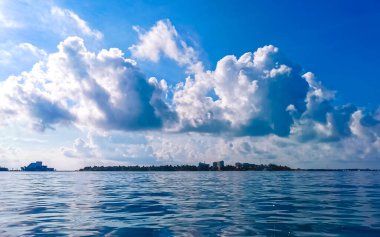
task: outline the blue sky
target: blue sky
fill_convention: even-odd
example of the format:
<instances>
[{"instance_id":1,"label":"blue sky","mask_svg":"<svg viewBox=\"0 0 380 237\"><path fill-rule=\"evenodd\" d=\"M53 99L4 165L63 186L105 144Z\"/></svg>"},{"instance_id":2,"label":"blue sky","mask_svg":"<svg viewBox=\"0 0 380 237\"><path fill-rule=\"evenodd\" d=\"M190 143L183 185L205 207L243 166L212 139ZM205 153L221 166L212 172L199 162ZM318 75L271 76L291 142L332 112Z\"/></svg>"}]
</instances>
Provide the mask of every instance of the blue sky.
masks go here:
<instances>
[{"instance_id":1,"label":"blue sky","mask_svg":"<svg viewBox=\"0 0 380 237\"><path fill-rule=\"evenodd\" d=\"M202 51L204 59L213 67L221 57L230 54L239 55L267 44L272 44L280 48L295 62L299 63L308 70L315 71L327 87L339 92L339 98L345 103L354 103L360 106L368 106L376 108L376 102L380 100L380 95L376 89L380 86L380 69L378 65L378 56L380 52L380 47L375 47L380 40L380 30L379 26L380 16L378 1L367 1L363 3L355 1L331 1L327 2L315 1L210 1L138 1L125 1L121 4L117 3L111 4L107 1L97 1L97 5L85 1L66 1L63 5L73 9L103 32L105 32L106 46L111 47L117 45L122 49L126 49L136 38L129 29L134 25L139 25L147 28L154 24L158 19L169 19L183 35L196 43ZM352 88L356 88L356 93L352 93Z\"/></svg>"},{"instance_id":2,"label":"blue sky","mask_svg":"<svg viewBox=\"0 0 380 237\"><path fill-rule=\"evenodd\" d=\"M0 98L0 132L4 134L0 142L0 164L15 168L38 158L60 169L77 169L84 165L191 163L224 159L228 163L243 161L255 163L276 163L305 168L360 167L380 167L380 118L379 69L380 15L378 1L359 2L355 1L216 1L212 2L196 1L6 1L0 2Z\"/></svg>"}]
</instances>

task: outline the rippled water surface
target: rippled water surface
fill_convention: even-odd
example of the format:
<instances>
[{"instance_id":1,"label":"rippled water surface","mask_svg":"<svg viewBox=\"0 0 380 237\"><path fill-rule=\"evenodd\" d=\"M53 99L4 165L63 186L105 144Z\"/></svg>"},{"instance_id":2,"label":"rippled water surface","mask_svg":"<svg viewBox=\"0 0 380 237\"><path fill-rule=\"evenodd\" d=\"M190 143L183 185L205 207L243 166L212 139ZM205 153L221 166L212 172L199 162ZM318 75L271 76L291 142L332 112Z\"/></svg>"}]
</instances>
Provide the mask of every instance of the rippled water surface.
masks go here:
<instances>
[{"instance_id":1,"label":"rippled water surface","mask_svg":"<svg viewBox=\"0 0 380 237\"><path fill-rule=\"evenodd\" d=\"M0 236L29 236L33 235L56 236L252 236L256 235L277 236L380 236L380 172L49 172L0 172Z\"/></svg>"}]
</instances>

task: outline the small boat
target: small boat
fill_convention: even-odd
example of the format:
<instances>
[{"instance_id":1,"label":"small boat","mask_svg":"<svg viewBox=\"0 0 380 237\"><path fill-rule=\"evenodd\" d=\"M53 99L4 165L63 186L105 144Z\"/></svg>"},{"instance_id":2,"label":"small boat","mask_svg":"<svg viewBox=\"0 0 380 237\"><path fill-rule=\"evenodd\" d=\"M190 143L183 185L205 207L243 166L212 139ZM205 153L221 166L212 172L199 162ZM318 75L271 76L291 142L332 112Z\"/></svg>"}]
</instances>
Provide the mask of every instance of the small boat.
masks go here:
<instances>
[{"instance_id":1,"label":"small boat","mask_svg":"<svg viewBox=\"0 0 380 237\"><path fill-rule=\"evenodd\" d=\"M9 171L8 168L2 167L0 167L0 171Z\"/></svg>"},{"instance_id":2,"label":"small boat","mask_svg":"<svg viewBox=\"0 0 380 237\"><path fill-rule=\"evenodd\" d=\"M30 163L28 166L22 167L21 168L22 171L55 171L55 169L53 168L48 168L48 167L44 165L43 166L41 161L36 161L38 162Z\"/></svg>"}]
</instances>

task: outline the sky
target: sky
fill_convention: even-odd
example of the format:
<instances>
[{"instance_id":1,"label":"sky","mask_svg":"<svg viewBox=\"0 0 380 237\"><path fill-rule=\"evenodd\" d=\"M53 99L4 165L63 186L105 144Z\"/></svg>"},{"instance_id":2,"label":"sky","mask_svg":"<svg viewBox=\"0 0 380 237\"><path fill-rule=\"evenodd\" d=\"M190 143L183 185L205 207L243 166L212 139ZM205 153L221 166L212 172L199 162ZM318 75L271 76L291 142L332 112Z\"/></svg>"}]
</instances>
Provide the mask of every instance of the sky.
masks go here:
<instances>
[{"instance_id":1,"label":"sky","mask_svg":"<svg viewBox=\"0 0 380 237\"><path fill-rule=\"evenodd\" d=\"M240 162L287 165L294 168L380 168L380 60L380 14L378 1L185 1L56 1L2 0L0 6L0 166L16 169L38 159L60 170L74 170L91 165L134 165L193 164L223 160L228 164Z\"/></svg>"}]
</instances>

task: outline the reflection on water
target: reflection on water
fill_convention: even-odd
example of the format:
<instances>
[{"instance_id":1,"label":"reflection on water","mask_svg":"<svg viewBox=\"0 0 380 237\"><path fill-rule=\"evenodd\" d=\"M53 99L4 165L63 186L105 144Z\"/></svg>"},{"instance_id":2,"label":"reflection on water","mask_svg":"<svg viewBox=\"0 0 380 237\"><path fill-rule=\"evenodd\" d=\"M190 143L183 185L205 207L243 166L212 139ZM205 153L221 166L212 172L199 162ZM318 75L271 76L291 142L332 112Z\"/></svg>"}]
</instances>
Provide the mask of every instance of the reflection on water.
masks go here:
<instances>
[{"instance_id":1,"label":"reflection on water","mask_svg":"<svg viewBox=\"0 0 380 237\"><path fill-rule=\"evenodd\" d=\"M40 235L63 236L251 236L255 235L278 236L314 236L322 234L328 236L380 236L380 172L140 172L69 172L39 173L5 172L0 174L0 236L21 236Z\"/></svg>"}]
</instances>

